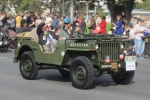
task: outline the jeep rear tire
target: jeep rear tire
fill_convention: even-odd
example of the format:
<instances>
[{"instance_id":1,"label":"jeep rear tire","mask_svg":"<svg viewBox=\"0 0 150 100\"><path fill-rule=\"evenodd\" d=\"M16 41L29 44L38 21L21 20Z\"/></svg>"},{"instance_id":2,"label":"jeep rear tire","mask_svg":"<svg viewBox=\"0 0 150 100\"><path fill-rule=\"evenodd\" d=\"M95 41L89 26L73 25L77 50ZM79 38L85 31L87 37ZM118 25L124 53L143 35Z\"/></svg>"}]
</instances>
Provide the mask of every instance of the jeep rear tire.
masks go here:
<instances>
[{"instance_id":1,"label":"jeep rear tire","mask_svg":"<svg viewBox=\"0 0 150 100\"><path fill-rule=\"evenodd\" d=\"M60 74L65 77L69 77L69 71L63 70L64 69L59 69Z\"/></svg>"},{"instance_id":2,"label":"jeep rear tire","mask_svg":"<svg viewBox=\"0 0 150 100\"><path fill-rule=\"evenodd\" d=\"M122 74L118 75L111 75L113 80L115 81L113 82L116 82L118 84L126 85L131 82L134 76L135 71L128 71L130 72L126 72Z\"/></svg>"},{"instance_id":3,"label":"jeep rear tire","mask_svg":"<svg viewBox=\"0 0 150 100\"><path fill-rule=\"evenodd\" d=\"M94 72L93 65L92 65L90 60L87 58L83 56L78 56L80 57L77 57L74 59L73 60L70 67L70 76L73 86L75 86L77 88L81 89L85 89L89 88L92 84L94 80Z\"/></svg>"},{"instance_id":4,"label":"jeep rear tire","mask_svg":"<svg viewBox=\"0 0 150 100\"><path fill-rule=\"evenodd\" d=\"M0 49L0 53L1 51L2 53L5 51L5 47L1 47Z\"/></svg>"},{"instance_id":5,"label":"jeep rear tire","mask_svg":"<svg viewBox=\"0 0 150 100\"><path fill-rule=\"evenodd\" d=\"M4 52L7 52L8 50L8 46L5 46Z\"/></svg>"},{"instance_id":6,"label":"jeep rear tire","mask_svg":"<svg viewBox=\"0 0 150 100\"><path fill-rule=\"evenodd\" d=\"M20 60L20 64L19 65L21 74L24 79L32 80L35 79L38 73L39 69L38 70L38 65L36 64L34 56L32 52L30 51L26 51L28 52L24 52L21 57Z\"/></svg>"}]
</instances>

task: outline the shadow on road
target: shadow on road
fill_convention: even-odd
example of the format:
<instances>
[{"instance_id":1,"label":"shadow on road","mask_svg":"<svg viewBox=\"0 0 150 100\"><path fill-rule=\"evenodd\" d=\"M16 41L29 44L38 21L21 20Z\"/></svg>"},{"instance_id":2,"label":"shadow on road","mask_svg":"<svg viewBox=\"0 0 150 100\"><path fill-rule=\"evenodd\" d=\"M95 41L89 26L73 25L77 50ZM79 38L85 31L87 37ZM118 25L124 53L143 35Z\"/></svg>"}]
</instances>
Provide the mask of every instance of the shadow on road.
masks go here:
<instances>
[{"instance_id":1,"label":"shadow on road","mask_svg":"<svg viewBox=\"0 0 150 100\"><path fill-rule=\"evenodd\" d=\"M54 73L50 73L44 72L40 73L36 79L36 80L45 79L51 81L64 82L64 84L67 82L71 83L70 77L65 77L58 73L57 69L56 71L52 72ZM98 78L95 78L93 83L90 89L93 89L97 87L106 87L113 86L117 86L117 85L112 79L110 75L104 75ZM134 81L132 81L129 85L134 83Z\"/></svg>"}]
</instances>

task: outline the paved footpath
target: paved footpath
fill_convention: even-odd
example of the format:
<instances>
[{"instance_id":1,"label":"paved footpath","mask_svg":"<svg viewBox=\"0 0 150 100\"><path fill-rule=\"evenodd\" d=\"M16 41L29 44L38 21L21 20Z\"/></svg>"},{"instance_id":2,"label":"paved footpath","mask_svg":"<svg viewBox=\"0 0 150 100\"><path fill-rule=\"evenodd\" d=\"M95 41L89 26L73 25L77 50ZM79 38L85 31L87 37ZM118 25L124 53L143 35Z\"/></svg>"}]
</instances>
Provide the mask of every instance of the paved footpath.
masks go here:
<instances>
[{"instance_id":1,"label":"paved footpath","mask_svg":"<svg viewBox=\"0 0 150 100\"><path fill-rule=\"evenodd\" d=\"M5 53L0 53L0 100L150 100L150 59L144 59L138 60L139 64L136 71L135 76L132 82L128 85L117 85L116 87L113 81L110 77L109 75L105 75L99 78L96 78L94 84L92 88L88 90L80 90L73 87L71 83L69 78L65 78L59 74L60 73L56 70L40 70L38 76L36 80L27 80L23 79L20 73L19 69L19 65L12 62L13 52L14 51L9 50L9 52Z\"/></svg>"}]
</instances>

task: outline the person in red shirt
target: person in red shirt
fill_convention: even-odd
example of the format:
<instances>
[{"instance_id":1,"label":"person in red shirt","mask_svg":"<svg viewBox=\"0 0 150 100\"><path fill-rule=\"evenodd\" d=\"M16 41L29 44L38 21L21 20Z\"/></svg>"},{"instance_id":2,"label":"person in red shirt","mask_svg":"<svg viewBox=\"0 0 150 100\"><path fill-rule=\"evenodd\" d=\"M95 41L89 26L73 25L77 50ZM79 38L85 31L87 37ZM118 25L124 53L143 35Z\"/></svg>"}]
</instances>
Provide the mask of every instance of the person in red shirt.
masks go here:
<instances>
[{"instance_id":1,"label":"person in red shirt","mask_svg":"<svg viewBox=\"0 0 150 100\"><path fill-rule=\"evenodd\" d=\"M107 18L104 16L102 16L101 20L102 18L102 20L100 24L99 25L99 26L101 30L101 34L106 34L106 26L107 24L105 19Z\"/></svg>"}]
</instances>

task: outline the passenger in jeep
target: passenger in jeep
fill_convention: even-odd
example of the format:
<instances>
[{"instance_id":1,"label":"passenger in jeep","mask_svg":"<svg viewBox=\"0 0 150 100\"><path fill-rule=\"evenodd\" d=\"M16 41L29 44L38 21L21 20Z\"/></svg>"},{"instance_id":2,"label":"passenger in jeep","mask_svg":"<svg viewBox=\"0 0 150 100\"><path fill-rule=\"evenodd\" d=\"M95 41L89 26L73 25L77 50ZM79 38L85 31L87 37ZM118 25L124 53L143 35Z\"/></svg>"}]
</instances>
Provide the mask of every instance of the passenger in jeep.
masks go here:
<instances>
[{"instance_id":1,"label":"passenger in jeep","mask_svg":"<svg viewBox=\"0 0 150 100\"><path fill-rule=\"evenodd\" d=\"M46 37L46 44L44 45L43 46L44 51L47 52L54 52L56 49L56 44L58 39L59 41L59 37L57 34L56 36L54 30L53 26L49 26L51 27L45 25L43 28L45 39ZM45 32L45 30L46 30L46 31Z\"/></svg>"},{"instance_id":2,"label":"passenger in jeep","mask_svg":"<svg viewBox=\"0 0 150 100\"><path fill-rule=\"evenodd\" d=\"M56 43L58 40L62 40L63 38L55 34L54 30L52 26L52 20L46 20L48 21L39 24L37 30L37 34L39 38L39 41L38 42L42 47L45 52L54 52L56 48Z\"/></svg>"}]
</instances>

